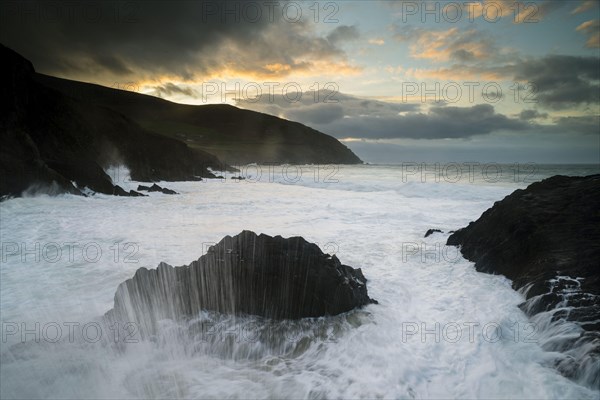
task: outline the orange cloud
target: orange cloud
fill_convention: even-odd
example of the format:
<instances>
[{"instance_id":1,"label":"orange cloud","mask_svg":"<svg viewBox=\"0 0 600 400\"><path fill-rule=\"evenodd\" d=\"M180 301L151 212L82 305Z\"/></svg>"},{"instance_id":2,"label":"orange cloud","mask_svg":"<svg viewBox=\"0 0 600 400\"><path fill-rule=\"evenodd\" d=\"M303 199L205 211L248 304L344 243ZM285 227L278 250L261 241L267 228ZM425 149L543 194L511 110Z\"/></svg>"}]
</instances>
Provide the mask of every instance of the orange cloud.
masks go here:
<instances>
[{"instance_id":1,"label":"orange cloud","mask_svg":"<svg viewBox=\"0 0 600 400\"><path fill-rule=\"evenodd\" d=\"M588 39L586 43L586 47L591 48L600 48L600 20L591 20L584 22L577 27L576 30L584 33L588 35Z\"/></svg>"},{"instance_id":2,"label":"orange cloud","mask_svg":"<svg viewBox=\"0 0 600 400\"><path fill-rule=\"evenodd\" d=\"M499 52L490 38L473 29L463 31L455 27L450 29L442 31L435 31L416 28L399 28L395 38L402 41L406 41L410 42L409 48L411 57L418 59L427 59L436 62L442 62L452 60L456 60L462 62L468 62L485 60L490 59L493 54L498 54Z\"/></svg>"},{"instance_id":3,"label":"orange cloud","mask_svg":"<svg viewBox=\"0 0 600 400\"><path fill-rule=\"evenodd\" d=\"M582 13L588 11L597 6L598 6L598 1L596 0L587 0L582 2L580 2L582 3L571 12L573 14L577 14Z\"/></svg>"},{"instance_id":4,"label":"orange cloud","mask_svg":"<svg viewBox=\"0 0 600 400\"><path fill-rule=\"evenodd\" d=\"M296 78L309 77L327 77L354 76L363 72L363 68L344 61L324 60L316 61L304 61L296 63L286 64L281 64L277 63L264 65L256 67L237 64L230 64L224 67L213 69L194 80L225 80L270 81L281 79L292 80Z\"/></svg>"},{"instance_id":5,"label":"orange cloud","mask_svg":"<svg viewBox=\"0 0 600 400\"><path fill-rule=\"evenodd\" d=\"M264 66L264 69L271 72L278 74L284 74L289 73L292 69L292 67L288 64L274 63L276 64L268 64Z\"/></svg>"},{"instance_id":6,"label":"orange cloud","mask_svg":"<svg viewBox=\"0 0 600 400\"><path fill-rule=\"evenodd\" d=\"M506 80L506 73L500 69L494 70L479 68L465 66L445 68L427 69L413 68L406 70L406 75L411 76L417 79L431 79L443 81L461 81L478 80L499 81Z\"/></svg>"}]
</instances>

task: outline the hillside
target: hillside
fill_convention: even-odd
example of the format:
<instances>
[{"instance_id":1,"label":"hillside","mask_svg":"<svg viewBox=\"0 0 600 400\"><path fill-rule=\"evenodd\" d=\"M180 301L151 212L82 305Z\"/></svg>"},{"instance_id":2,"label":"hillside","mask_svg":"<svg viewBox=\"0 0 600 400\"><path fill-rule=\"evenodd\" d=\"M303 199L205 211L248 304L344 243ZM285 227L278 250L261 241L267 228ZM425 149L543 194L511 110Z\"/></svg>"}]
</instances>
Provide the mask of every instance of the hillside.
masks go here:
<instances>
[{"instance_id":1,"label":"hillside","mask_svg":"<svg viewBox=\"0 0 600 400\"><path fill-rule=\"evenodd\" d=\"M198 106L178 104L147 95L37 74L35 78L37 82L57 90L73 98L88 101L114 110L125 115L143 127L166 136L182 140L192 148L202 150L215 155L224 162L234 165L253 163L336 164L350 164L361 163L360 159L349 149L336 139L304 125L265 114L241 109L228 105L204 105Z\"/></svg>"},{"instance_id":2,"label":"hillside","mask_svg":"<svg viewBox=\"0 0 600 400\"><path fill-rule=\"evenodd\" d=\"M194 180L215 177L208 169L232 169L228 164L267 163L361 163L360 159L336 139L298 123L227 105L212 105L196 106L177 104L151 96L37 74L32 63L12 50L0 45L2 60L0 130L3 139L0 154L0 196L17 196L32 186L50 193L81 193L84 188L107 194L132 195L114 184L104 170L111 165L127 165L132 179L145 182L160 181Z\"/></svg>"},{"instance_id":3,"label":"hillside","mask_svg":"<svg viewBox=\"0 0 600 400\"><path fill-rule=\"evenodd\" d=\"M196 180L202 177L214 177L206 167L217 168L223 164L213 155L190 148L182 142L147 130L129 118L113 110L72 98L34 81L35 71L33 65L14 51L0 45L2 59L0 83L1 87L0 131L2 143L0 150L0 196L10 195L17 196L32 186L51 193L79 193L86 187L96 192L123 195L132 195L115 186L104 170L111 165L126 165L130 170L132 179L142 181L173 180Z\"/></svg>"}]
</instances>

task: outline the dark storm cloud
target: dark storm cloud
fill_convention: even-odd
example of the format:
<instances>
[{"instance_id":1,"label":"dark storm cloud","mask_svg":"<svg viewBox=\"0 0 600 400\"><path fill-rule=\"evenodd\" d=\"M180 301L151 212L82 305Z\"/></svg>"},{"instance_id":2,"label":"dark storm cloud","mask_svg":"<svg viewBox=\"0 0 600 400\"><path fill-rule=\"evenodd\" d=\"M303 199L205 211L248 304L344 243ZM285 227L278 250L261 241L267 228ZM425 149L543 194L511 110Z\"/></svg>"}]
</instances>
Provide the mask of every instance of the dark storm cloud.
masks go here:
<instances>
[{"instance_id":1,"label":"dark storm cloud","mask_svg":"<svg viewBox=\"0 0 600 400\"><path fill-rule=\"evenodd\" d=\"M116 74L131 74L132 72L125 64L123 61L116 57L111 55L104 54L104 55L93 56L93 60L100 66L105 68Z\"/></svg>"},{"instance_id":2,"label":"dark storm cloud","mask_svg":"<svg viewBox=\"0 0 600 400\"><path fill-rule=\"evenodd\" d=\"M504 130L517 131L528 129L529 125L520 121L495 112L494 107L486 103L469 107L432 107L428 113L410 113L393 117L381 118L369 116L345 118L330 129L331 133L340 138L351 137L374 139L410 138L421 139L465 138Z\"/></svg>"},{"instance_id":3,"label":"dark storm cloud","mask_svg":"<svg viewBox=\"0 0 600 400\"><path fill-rule=\"evenodd\" d=\"M557 118L554 126L548 127L548 130L555 132L575 132L583 134L598 136L600 131L600 116L597 115L593 116L573 116Z\"/></svg>"},{"instance_id":4,"label":"dark storm cloud","mask_svg":"<svg viewBox=\"0 0 600 400\"><path fill-rule=\"evenodd\" d=\"M391 139L407 138L416 139L451 139L466 138L498 132L517 132L528 133L535 132L551 135L556 133L574 135L578 134L589 135L598 135L600 128L600 116L562 117L553 120L553 124L543 125L521 118L511 118L505 115L495 112L494 107L488 104L482 104L469 107L432 107L428 113L406 113L394 116L378 117L370 115L355 116L348 116L328 125L320 125L315 127L338 138ZM524 116L531 117L532 113L527 112ZM543 119L545 114L536 114Z\"/></svg>"},{"instance_id":5,"label":"dark storm cloud","mask_svg":"<svg viewBox=\"0 0 600 400\"><path fill-rule=\"evenodd\" d=\"M518 57L510 59L497 59L493 62L485 63L457 63L445 68L439 68L428 70L424 69L420 72L432 79L438 79L442 81L452 80L458 71L467 76L472 76L471 80L476 80L483 76L488 80L492 79L519 82L521 100L534 101L540 106L552 110L561 110L577 108L583 106L597 106L600 99L600 57L593 57L556 55L526 59Z\"/></svg>"},{"instance_id":6,"label":"dark storm cloud","mask_svg":"<svg viewBox=\"0 0 600 400\"><path fill-rule=\"evenodd\" d=\"M331 33L331 40L317 35L308 16L295 22L293 9L284 15L285 0L271 7L264 6L265 2L223 1L116 1L112 2L36 1L8 1L1 3L0 41L29 58L38 70L51 74L87 73L91 75L101 73L149 75L168 74L187 79L227 67L235 71L265 73L288 73L309 68L314 60L344 60L346 54L334 43L345 38L355 38L358 34L355 27L340 26Z\"/></svg>"},{"instance_id":7,"label":"dark storm cloud","mask_svg":"<svg viewBox=\"0 0 600 400\"><path fill-rule=\"evenodd\" d=\"M427 113L420 112L422 103L392 103L360 98L339 93L334 94L335 103L315 103L313 92L303 93L302 99L297 102L289 102L282 96L276 96L271 100L262 98L260 102L237 101L239 106L280 116L303 123L339 138L389 139L402 138L427 139L463 138L505 130L512 131L521 131L531 128L531 124L495 112L494 107L488 104L477 105L470 107L432 106ZM319 98L324 99L322 93Z\"/></svg>"},{"instance_id":8,"label":"dark storm cloud","mask_svg":"<svg viewBox=\"0 0 600 400\"><path fill-rule=\"evenodd\" d=\"M320 125L329 124L344 117L344 108L339 104L314 104L301 108L292 108L287 113L288 118L295 121L305 121L306 124L315 125Z\"/></svg>"},{"instance_id":9,"label":"dark storm cloud","mask_svg":"<svg viewBox=\"0 0 600 400\"><path fill-rule=\"evenodd\" d=\"M553 55L537 59L529 60L518 63L514 66L514 79L533 83L537 91L536 98L541 104L553 109L563 109L582 104L597 104L600 100L600 57L582 57Z\"/></svg>"},{"instance_id":10,"label":"dark storm cloud","mask_svg":"<svg viewBox=\"0 0 600 400\"><path fill-rule=\"evenodd\" d=\"M421 105L414 103L404 103L400 104L362 98L339 92L335 84L330 83L332 89L321 89L317 92L313 91L309 91L301 93L295 92L289 92L284 95L276 94L269 96L265 94L257 101L250 101L236 98L238 105L244 106L254 104L261 106L271 104L284 109L297 108L300 106L307 106L315 104L339 104L347 110L355 110L352 112L363 113L367 112L376 113L380 116L385 115L390 113L395 114L402 112L415 111L419 109Z\"/></svg>"},{"instance_id":11,"label":"dark storm cloud","mask_svg":"<svg viewBox=\"0 0 600 400\"><path fill-rule=\"evenodd\" d=\"M171 82L168 82L162 85L154 87L154 94L159 97L177 95L183 95L188 96L193 98L197 98L198 94L191 88L183 86L179 86Z\"/></svg>"},{"instance_id":12,"label":"dark storm cloud","mask_svg":"<svg viewBox=\"0 0 600 400\"><path fill-rule=\"evenodd\" d=\"M524 121L528 121L534 119L542 118L543 119L548 118L548 114L546 113L540 113L539 111L532 109L528 109L521 111L518 115L519 119L523 120Z\"/></svg>"},{"instance_id":13,"label":"dark storm cloud","mask_svg":"<svg viewBox=\"0 0 600 400\"><path fill-rule=\"evenodd\" d=\"M338 123L345 118L371 116L375 118L393 118L402 113L419 111L421 104L398 104L360 98L331 90L320 90L317 92L289 93L285 95L261 96L260 101L237 99L236 104L242 107L275 115L281 115L288 119L298 121L313 126L322 126Z\"/></svg>"},{"instance_id":14,"label":"dark storm cloud","mask_svg":"<svg viewBox=\"0 0 600 400\"><path fill-rule=\"evenodd\" d=\"M343 25L335 28L332 32L327 35L327 40L330 42L335 44L340 42L347 41L357 40L360 36L358 29L354 26L349 26Z\"/></svg>"}]
</instances>

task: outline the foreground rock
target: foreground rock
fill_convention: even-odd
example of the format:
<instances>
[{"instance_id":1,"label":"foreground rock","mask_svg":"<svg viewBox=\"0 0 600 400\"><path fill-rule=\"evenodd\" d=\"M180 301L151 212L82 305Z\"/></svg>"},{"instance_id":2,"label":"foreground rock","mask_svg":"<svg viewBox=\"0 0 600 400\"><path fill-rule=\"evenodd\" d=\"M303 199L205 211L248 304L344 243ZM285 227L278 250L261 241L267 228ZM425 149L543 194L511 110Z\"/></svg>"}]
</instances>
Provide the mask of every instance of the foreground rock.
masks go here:
<instances>
[{"instance_id":1,"label":"foreground rock","mask_svg":"<svg viewBox=\"0 0 600 400\"><path fill-rule=\"evenodd\" d=\"M365 278L360 270L341 264L337 257L324 254L317 245L308 242L301 237L284 238L277 236L258 235L249 231L245 231L234 237L226 236L217 245L210 247L207 253L188 266L174 267L162 262L155 271L140 267L132 278L119 285L115 297L114 308L105 315L109 320L135 322L139 325L142 335L148 335L156 332L157 322L163 319L180 319L196 316L202 310L207 310L233 314L250 314L276 319L295 319L339 314L375 302L368 296Z\"/></svg>"},{"instance_id":2,"label":"foreground rock","mask_svg":"<svg viewBox=\"0 0 600 400\"><path fill-rule=\"evenodd\" d=\"M586 177L574 177L556 176L533 184L524 190L517 190L485 212L478 220L452 234L447 241L447 245L459 245L464 257L475 262L475 268L479 271L504 275L513 281L513 287L526 293L527 301L521 307L547 330L554 330L558 333L542 344L547 350L564 352L568 356L557 361L557 366L562 373L595 388L600 388L600 174Z\"/></svg>"}]
</instances>

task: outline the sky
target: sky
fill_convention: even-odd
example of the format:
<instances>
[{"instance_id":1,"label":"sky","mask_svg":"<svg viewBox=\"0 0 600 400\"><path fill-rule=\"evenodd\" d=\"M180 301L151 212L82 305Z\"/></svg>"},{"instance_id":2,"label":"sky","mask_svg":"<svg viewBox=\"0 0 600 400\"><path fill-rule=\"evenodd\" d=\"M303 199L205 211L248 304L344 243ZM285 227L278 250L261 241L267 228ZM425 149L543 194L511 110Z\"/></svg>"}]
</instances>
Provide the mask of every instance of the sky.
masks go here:
<instances>
[{"instance_id":1,"label":"sky","mask_svg":"<svg viewBox=\"0 0 600 400\"><path fill-rule=\"evenodd\" d=\"M600 163L600 1L367 1L86 1L43 1L3 1L0 6L0 41L32 61L38 72L148 94L181 103L193 104L226 103L296 121L338 138L366 162L377 163L477 161L481 162Z\"/></svg>"}]
</instances>

